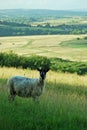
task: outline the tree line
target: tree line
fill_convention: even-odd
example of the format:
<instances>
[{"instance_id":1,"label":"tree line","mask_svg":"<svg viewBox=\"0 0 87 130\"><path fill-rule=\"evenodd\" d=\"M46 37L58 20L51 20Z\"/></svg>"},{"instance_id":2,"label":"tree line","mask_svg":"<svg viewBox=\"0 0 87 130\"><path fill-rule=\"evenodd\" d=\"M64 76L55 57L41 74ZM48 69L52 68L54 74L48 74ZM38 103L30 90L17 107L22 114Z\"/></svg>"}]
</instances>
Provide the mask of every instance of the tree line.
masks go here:
<instances>
[{"instance_id":1,"label":"tree line","mask_svg":"<svg viewBox=\"0 0 87 130\"><path fill-rule=\"evenodd\" d=\"M44 25L40 25L40 24L36 26L30 25L32 24L18 23L14 22L0 21L0 36L17 36L32 35L41 35L56 34L86 34L87 32L87 24L82 24L84 25L80 24L76 25L77 24L73 25L69 25L65 24L54 26L53 26L48 23L47 23Z\"/></svg>"}]
</instances>

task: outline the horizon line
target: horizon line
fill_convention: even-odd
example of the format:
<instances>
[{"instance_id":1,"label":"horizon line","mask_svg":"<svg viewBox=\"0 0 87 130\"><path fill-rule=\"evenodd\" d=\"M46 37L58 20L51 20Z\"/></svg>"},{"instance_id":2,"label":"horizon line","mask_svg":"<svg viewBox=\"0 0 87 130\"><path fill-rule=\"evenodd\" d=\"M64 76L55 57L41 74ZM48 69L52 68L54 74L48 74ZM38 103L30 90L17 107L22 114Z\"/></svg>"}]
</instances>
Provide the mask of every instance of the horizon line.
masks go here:
<instances>
[{"instance_id":1,"label":"horizon line","mask_svg":"<svg viewBox=\"0 0 87 130\"><path fill-rule=\"evenodd\" d=\"M26 8L2 8L4 9L0 9L1 10L46 10L59 11L80 11L84 12L87 11L87 9L48 9L42 8L44 9L40 8L42 9L38 8L30 8L32 9Z\"/></svg>"}]
</instances>

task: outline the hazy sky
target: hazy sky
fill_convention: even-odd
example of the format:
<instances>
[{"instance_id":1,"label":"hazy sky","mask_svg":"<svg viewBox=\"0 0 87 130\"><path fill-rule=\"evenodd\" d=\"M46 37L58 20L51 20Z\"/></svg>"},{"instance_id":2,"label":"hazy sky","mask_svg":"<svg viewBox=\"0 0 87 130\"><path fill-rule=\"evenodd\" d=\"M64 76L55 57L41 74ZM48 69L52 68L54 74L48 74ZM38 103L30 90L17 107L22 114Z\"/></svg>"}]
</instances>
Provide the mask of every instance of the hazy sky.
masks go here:
<instances>
[{"instance_id":1,"label":"hazy sky","mask_svg":"<svg viewBox=\"0 0 87 130\"><path fill-rule=\"evenodd\" d=\"M66 10L71 9L87 9L87 0L0 0L0 9L20 9L18 8L22 9L20 8L25 9L52 9L59 10L63 10L68 9Z\"/></svg>"}]
</instances>

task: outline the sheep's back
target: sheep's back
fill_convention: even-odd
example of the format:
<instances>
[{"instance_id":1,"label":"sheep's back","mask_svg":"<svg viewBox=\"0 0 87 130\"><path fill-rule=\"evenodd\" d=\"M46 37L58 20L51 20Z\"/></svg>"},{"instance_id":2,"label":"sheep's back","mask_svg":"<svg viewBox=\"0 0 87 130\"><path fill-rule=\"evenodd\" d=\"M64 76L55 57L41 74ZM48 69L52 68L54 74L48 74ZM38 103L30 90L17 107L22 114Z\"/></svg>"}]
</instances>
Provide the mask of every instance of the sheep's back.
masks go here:
<instances>
[{"instance_id":1,"label":"sheep's back","mask_svg":"<svg viewBox=\"0 0 87 130\"><path fill-rule=\"evenodd\" d=\"M10 83L13 84L13 85L15 89L21 89L26 87L26 88L30 87L34 87L35 85L36 83L37 85L38 79L35 79L34 77L34 79L20 76L14 76L16 77L11 77L9 80Z\"/></svg>"}]
</instances>

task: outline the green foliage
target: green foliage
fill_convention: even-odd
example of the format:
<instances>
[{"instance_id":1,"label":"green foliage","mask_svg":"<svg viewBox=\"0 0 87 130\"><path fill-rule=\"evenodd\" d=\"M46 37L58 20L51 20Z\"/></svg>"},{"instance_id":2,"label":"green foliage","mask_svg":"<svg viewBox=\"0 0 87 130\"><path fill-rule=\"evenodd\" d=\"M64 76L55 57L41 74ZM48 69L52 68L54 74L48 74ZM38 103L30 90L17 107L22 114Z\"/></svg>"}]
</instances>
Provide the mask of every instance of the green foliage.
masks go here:
<instances>
[{"instance_id":1,"label":"green foliage","mask_svg":"<svg viewBox=\"0 0 87 130\"><path fill-rule=\"evenodd\" d=\"M8 53L0 53L0 66L16 67L16 68L20 67L25 68L35 69L40 68L49 68L54 71L61 72L65 72L63 73L67 72L72 73L76 73L80 75L87 74L87 62L81 63L83 62L76 62L72 61L74 62L68 60L64 60L60 58L49 58L41 56L33 55L32 55L28 57L19 56L16 54L12 52Z\"/></svg>"},{"instance_id":2,"label":"green foliage","mask_svg":"<svg viewBox=\"0 0 87 130\"><path fill-rule=\"evenodd\" d=\"M55 34L86 34L87 32L87 25L85 24L81 25L83 24L77 24L79 25L74 24L70 25L72 24L68 25L69 24L54 25L54 26L49 23L46 23L46 25L42 25L38 24L37 26L31 25L28 23L27 24L23 23L15 22L17 21L9 22L8 20L6 21L0 21L0 36L16 36L31 35L40 35Z\"/></svg>"},{"instance_id":3,"label":"green foliage","mask_svg":"<svg viewBox=\"0 0 87 130\"><path fill-rule=\"evenodd\" d=\"M86 36L83 38L87 40L87 36Z\"/></svg>"},{"instance_id":4,"label":"green foliage","mask_svg":"<svg viewBox=\"0 0 87 130\"><path fill-rule=\"evenodd\" d=\"M87 74L87 62L81 63L83 62L77 62L73 61L72 63L72 61L55 58L52 58L51 61L51 68L53 71L64 72L64 73L67 72L72 73L76 73L80 75L82 75Z\"/></svg>"},{"instance_id":5,"label":"green foliage","mask_svg":"<svg viewBox=\"0 0 87 130\"><path fill-rule=\"evenodd\" d=\"M48 58L41 56L31 55L33 56L27 57L21 57L21 66L24 68L36 69L39 68L50 68L50 60Z\"/></svg>"},{"instance_id":6,"label":"green foliage","mask_svg":"<svg viewBox=\"0 0 87 130\"><path fill-rule=\"evenodd\" d=\"M80 40L79 36L77 39L78 40Z\"/></svg>"},{"instance_id":7,"label":"green foliage","mask_svg":"<svg viewBox=\"0 0 87 130\"><path fill-rule=\"evenodd\" d=\"M16 54L12 52L8 53L0 53L0 65L2 66L15 67L21 66L20 65L20 57Z\"/></svg>"},{"instance_id":8,"label":"green foliage","mask_svg":"<svg viewBox=\"0 0 87 130\"><path fill-rule=\"evenodd\" d=\"M50 60L47 58L46 57L33 55L29 57L25 57L19 56L16 54L12 52L8 53L0 53L0 66L16 67L28 68L32 69L36 69L40 67L45 68L50 68Z\"/></svg>"}]
</instances>

